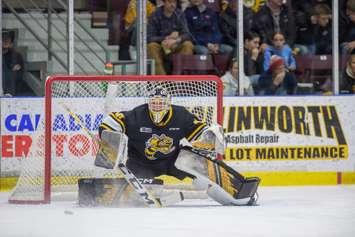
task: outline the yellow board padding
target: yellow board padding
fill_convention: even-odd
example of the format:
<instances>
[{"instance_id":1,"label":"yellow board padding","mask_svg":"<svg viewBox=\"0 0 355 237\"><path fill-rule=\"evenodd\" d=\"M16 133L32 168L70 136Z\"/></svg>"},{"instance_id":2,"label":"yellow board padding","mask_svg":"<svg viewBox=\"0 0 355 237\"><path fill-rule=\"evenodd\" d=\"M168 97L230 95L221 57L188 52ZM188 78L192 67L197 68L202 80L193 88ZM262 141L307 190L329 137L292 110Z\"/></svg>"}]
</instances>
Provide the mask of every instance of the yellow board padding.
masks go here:
<instances>
[{"instance_id":1,"label":"yellow board padding","mask_svg":"<svg viewBox=\"0 0 355 237\"><path fill-rule=\"evenodd\" d=\"M15 186L18 179L18 177L1 177L0 180L0 192L7 192L13 189L14 185Z\"/></svg>"},{"instance_id":2,"label":"yellow board padding","mask_svg":"<svg viewBox=\"0 0 355 237\"><path fill-rule=\"evenodd\" d=\"M243 175L247 177L251 177L255 176L260 177L261 181L260 185L265 186L278 186L301 185L336 185L338 182L338 176L337 172L314 172L292 171L288 171L274 172L267 171L263 172L243 172ZM355 179L353 183L355 185Z\"/></svg>"},{"instance_id":3,"label":"yellow board padding","mask_svg":"<svg viewBox=\"0 0 355 237\"><path fill-rule=\"evenodd\" d=\"M336 172L332 171L328 172L315 172L293 171L263 171L261 172L244 172L241 174L247 177L252 177L256 176L261 178L261 186L281 186L304 185L331 185L344 184L355 184L355 172ZM15 186L17 181L17 177L0 177L0 192L7 192L11 190ZM163 175L156 178L163 179L164 184L192 184L192 178L186 178L182 181L172 176ZM69 178L65 177L61 179L63 179L63 183ZM58 176L56 181L60 182L60 178Z\"/></svg>"},{"instance_id":4,"label":"yellow board padding","mask_svg":"<svg viewBox=\"0 0 355 237\"><path fill-rule=\"evenodd\" d=\"M355 172L343 172L341 173L342 177L342 184L355 184Z\"/></svg>"},{"instance_id":5,"label":"yellow board padding","mask_svg":"<svg viewBox=\"0 0 355 237\"><path fill-rule=\"evenodd\" d=\"M1 177L0 180L0 192L7 192L11 190L15 187L18 177ZM192 184L192 179L188 177L182 180L180 180L174 177L165 175L162 175L156 178L164 180L164 184ZM68 184L72 184L78 180L78 177L75 178L70 176L71 177L59 177L57 176L52 178L52 182L53 182L59 185L64 183ZM118 176L114 178L121 177L123 176ZM68 180L72 180L69 183Z\"/></svg>"}]
</instances>

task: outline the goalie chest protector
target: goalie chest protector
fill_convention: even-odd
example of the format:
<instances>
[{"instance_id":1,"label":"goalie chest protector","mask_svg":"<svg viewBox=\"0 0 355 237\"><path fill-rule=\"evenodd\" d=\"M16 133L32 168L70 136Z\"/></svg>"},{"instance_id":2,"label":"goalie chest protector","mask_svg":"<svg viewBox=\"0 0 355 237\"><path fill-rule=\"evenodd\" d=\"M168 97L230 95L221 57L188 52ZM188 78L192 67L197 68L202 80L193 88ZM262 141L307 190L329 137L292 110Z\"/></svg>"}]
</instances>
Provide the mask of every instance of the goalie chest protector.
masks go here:
<instances>
[{"instance_id":1,"label":"goalie chest protector","mask_svg":"<svg viewBox=\"0 0 355 237\"><path fill-rule=\"evenodd\" d=\"M128 155L130 159L133 159L139 163L144 164L157 164L171 161L174 162L179 152L179 141L183 138L191 139L198 135L205 126L205 124L197 120L195 116L186 110L184 107L173 105L159 126L154 124L150 118L147 104L144 104L130 111L121 112L124 116L121 121L125 126L125 132L129 138L128 145Z\"/></svg>"}]
</instances>

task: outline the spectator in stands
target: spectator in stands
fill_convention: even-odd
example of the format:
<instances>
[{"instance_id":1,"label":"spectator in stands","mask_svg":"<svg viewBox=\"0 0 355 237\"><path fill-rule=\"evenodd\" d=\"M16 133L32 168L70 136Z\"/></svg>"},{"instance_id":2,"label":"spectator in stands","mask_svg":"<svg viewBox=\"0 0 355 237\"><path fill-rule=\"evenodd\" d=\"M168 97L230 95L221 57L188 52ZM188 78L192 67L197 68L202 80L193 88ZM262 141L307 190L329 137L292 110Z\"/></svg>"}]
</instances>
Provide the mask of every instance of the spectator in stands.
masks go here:
<instances>
[{"instance_id":1,"label":"spectator in stands","mask_svg":"<svg viewBox=\"0 0 355 237\"><path fill-rule=\"evenodd\" d=\"M124 16L124 21L125 31L128 35L129 33L130 43L131 45L136 46L136 36L137 38L136 29L137 31L136 22L137 15L136 11L137 5L137 1L135 0L130 0L126 12ZM146 8L146 12L148 18L155 10L156 8L154 1L147 1Z\"/></svg>"},{"instance_id":2,"label":"spectator in stands","mask_svg":"<svg viewBox=\"0 0 355 237\"><path fill-rule=\"evenodd\" d=\"M297 83L296 79L293 73L287 72L283 58L276 55L272 55L270 62L270 66L268 70L261 74L258 85L259 85L259 95L286 95L286 94L290 95L295 94Z\"/></svg>"},{"instance_id":3,"label":"spectator in stands","mask_svg":"<svg viewBox=\"0 0 355 237\"><path fill-rule=\"evenodd\" d=\"M315 54L314 34L313 30L314 30L313 24L311 20L312 10L312 3L308 0L300 0L296 1L292 1L292 6L295 13L296 35L295 43L293 49L294 55L311 55Z\"/></svg>"},{"instance_id":4,"label":"spectator in stands","mask_svg":"<svg viewBox=\"0 0 355 237\"><path fill-rule=\"evenodd\" d=\"M238 62L237 58L231 58L228 63L228 69L227 71L221 78L223 82L223 95L226 96L235 96L239 95L239 83L238 76L239 78L238 72L239 74L238 66ZM242 85L244 89L244 95L254 96L254 91L250 79L246 76L243 77Z\"/></svg>"},{"instance_id":5,"label":"spectator in stands","mask_svg":"<svg viewBox=\"0 0 355 237\"><path fill-rule=\"evenodd\" d=\"M263 66L264 71L268 70L268 69L270 65L270 60L273 54L281 57L284 61L286 69L289 71L294 71L296 68L296 62L291 49L286 43L285 45L285 39L284 35L280 32L276 32L273 37L273 45L267 47L264 53L264 57Z\"/></svg>"},{"instance_id":6,"label":"spectator in stands","mask_svg":"<svg viewBox=\"0 0 355 237\"><path fill-rule=\"evenodd\" d=\"M238 5L236 1L234 0L228 0L230 1L225 1L228 3L226 7L220 14L220 21L221 31L223 38L223 43L228 44L228 45L233 47L234 52L233 55L236 55L237 43L237 36L238 38L237 29L238 29L237 22L237 17ZM253 13L251 9L244 6L243 9L243 17L244 29L243 27L244 32L249 32L251 28L252 24L253 17Z\"/></svg>"},{"instance_id":7,"label":"spectator in stands","mask_svg":"<svg viewBox=\"0 0 355 237\"><path fill-rule=\"evenodd\" d=\"M296 28L294 16L291 7L283 3L283 0L268 0L266 4L254 15L253 21L253 25L252 30L256 32L260 35L262 42L261 48L265 48L266 46L265 44L271 45L272 43L273 35L277 32L282 32L285 37L287 44L291 47L293 46L296 36Z\"/></svg>"},{"instance_id":8,"label":"spectator in stands","mask_svg":"<svg viewBox=\"0 0 355 237\"><path fill-rule=\"evenodd\" d=\"M227 6L225 10L223 10L220 14L220 19L219 17L220 23L221 33L223 37L223 42L228 45L232 47L234 51L237 47L237 6L236 2L232 0L233 1L229 1ZM235 54L234 52L233 55Z\"/></svg>"},{"instance_id":9,"label":"spectator in stands","mask_svg":"<svg viewBox=\"0 0 355 237\"><path fill-rule=\"evenodd\" d=\"M343 54L355 53L355 0L348 0L346 3L346 7L345 12L346 17L340 19L339 33L341 45L341 49Z\"/></svg>"},{"instance_id":10,"label":"spectator in stands","mask_svg":"<svg viewBox=\"0 0 355 237\"><path fill-rule=\"evenodd\" d=\"M222 43L222 35L220 31L219 22L219 17L217 13L205 5L202 0L190 0L191 7L186 8L185 13L186 18L190 32L195 44L194 48L195 54L228 54L232 53L233 49L231 46Z\"/></svg>"},{"instance_id":11,"label":"spectator in stands","mask_svg":"<svg viewBox=\"0 0 355 237\"><path fill-rule=\"evenodd\" d=\"M148 21L147 32L147 39L148 57L155 60L156 74L168 74L164 65L164 60L167 60L169 55L173 53L179 53L189 55L193 55L193 45L190 39L185 18L183 12L179 9L177 9L177 0L164 0L164 5L156 9L156 10L151 16Z\"/></svg>"},{"instance_id":12,"label":"spectator in stands","mask_svg":"<svg viewBox=\"0 0 355 237\"><path fill-rule=\"evenodd\" d=\"M345 70L344 70L342 75L342 79L340 83L340 93L351 94L355 94L355 54L351 54L347 62Z\"/></svg>"},{"instance_id":13,"label":"spectator in stands","mask_svg":"<svg viewBox=\"0 0 355 237\"><path fill-rule=\"evenodd\" d=\"M244 35L244 71L247 76L259 75L262 71L263 53L259 48L260 44L260 38L258 34L254 32L246 32Z\"/></svg>"},{"instance_id":14,"label":"spectator in stands","mask_svg":"<svg viewBox=\"0 0 355 237\"><path fill-rule=\"evenodd\" d=\"M245 75L249 77L253 87L256 94L258 93L258 82L260 75L263 71L262 67L263 61L263 53L260 48L260 38L258 34L254 32L246 32L244 35L244 71Z\"/></svg>"},{"instance_id":15,"label":"spectator in stands","mask_svg":"<svg viewBox=\"0 0 355 237\"><path fill-rule=\"evenodd\" d=\"M252 30L253 22L254 13L251 8L247 7L243 4L243 31L246 32L250 32ZM232 1L234 0L230 0Z\"/></svg>"},{"instance_id":16,"label":"spectator in stands","mask_svg":"<svg viewBox=\"0 0 355 237\"><path fill-rule=\"evenodd\" d=\"M326 4L322 3L314 6L314 12L312 18L313 23L315 24L314 28L315 46L315 53L318 55L325 55L332 54L332 32L331 15L332 13L330 7Z\"/></svg>"},{"instance_id":17,"label":"spectator in stands","mask_svg":"<svg viewBox=\"0 0 355 237\"><path fill-rule=\"evenodd\" d=\"M236 1L234 0L229 0L228 3L227 7L220 14L220 20L221 32L223 36L223 43L224 43L234 48L234 52L237 48L237 17L238 5ZM249 32L251 28L252 24L253 13L251 9L244 6L243 9L243 27L244 32ZM236 53L233 53L233 55L236 55Z\"/></svg>"},{"instance_id":18,"label":"spectator in stands","mask_svg":"<svg viewBox=\"0 0 355 237\"><path fill-rule=\"evenodd\" d=\"M22 87L23 76L24 68L24 61L22 56L14 47L14 32L10 31L3 31L2 34L2 69L3 67L2 74L2 83L3 91L5 95L13 96L17 95Z\"/></svg>"},{"instance_id":19,"label":"spectator in stands","mask_svg":"<svg viewBox=\"0 0 355 237\"><path fill-rule=\"evenodd\" d=\"M110 1L110 4L108 4L108 13L107 24L109 31L109 44L114 45L119 45L118 60L131 60L129 50L130 41L129 34L125 31L124 26L124 22L123 18L127 9L128 4L130 0L122 0L120 1Z\"/></svg>"}]
</instances>

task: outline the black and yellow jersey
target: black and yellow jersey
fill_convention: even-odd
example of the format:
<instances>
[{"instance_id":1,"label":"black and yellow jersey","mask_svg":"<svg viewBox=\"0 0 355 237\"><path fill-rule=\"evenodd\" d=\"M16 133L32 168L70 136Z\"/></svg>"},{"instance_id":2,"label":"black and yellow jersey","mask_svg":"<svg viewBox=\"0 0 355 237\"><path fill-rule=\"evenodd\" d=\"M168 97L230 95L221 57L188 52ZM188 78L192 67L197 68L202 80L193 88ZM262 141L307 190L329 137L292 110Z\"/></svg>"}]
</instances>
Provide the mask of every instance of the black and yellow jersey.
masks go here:
<instances>
[{"instance_id":1,"label":"black and yellow jersey","mask_svg":"<svg viewBox=\"0 0 355 237\"><path fill-rule=\"evenodd\" d=\"M179 152L179 143L181 139L185 138L190 141L196 140L207 127L206 124L200 121L191 113L185 108L181 106L172 105L170 109L163 119L160 124L154 124L150 117L147 103L128 111L118 112L113 112L99 125L99 133L101 134L102 130L112 130L124 132L128 137L128 158L133 160L141 164L154 165L160 166L165 164L170 165L175 162Z\"/></svg>"}]
</instances>

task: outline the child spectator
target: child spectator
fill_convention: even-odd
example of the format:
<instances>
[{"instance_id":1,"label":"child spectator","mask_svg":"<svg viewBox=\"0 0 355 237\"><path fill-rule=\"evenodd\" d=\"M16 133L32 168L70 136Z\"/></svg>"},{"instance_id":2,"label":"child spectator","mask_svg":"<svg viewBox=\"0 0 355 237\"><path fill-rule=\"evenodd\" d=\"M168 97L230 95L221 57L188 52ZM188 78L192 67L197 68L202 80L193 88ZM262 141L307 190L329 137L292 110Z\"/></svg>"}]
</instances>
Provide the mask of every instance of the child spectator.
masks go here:
<instances>
[{"instance_id":1,"label":"child spectator","mask_svg":"<svg viewBox=\"0 0 355 237\"><path fill-rule=\"evenodd\" d=\"M330 7L326 4L321 3L323 4L318 4L314 6L314 15L312 16L312 20L315 25L314 31L315 43L315 48L316 46L315 53L318 55L327 55L332 54L332 25L330 20L331 18L331 12L332 14Z\"/></svg>"},{"instance_id":2,"label":"child spectator","mask_svg":"<svg viewBox=\"0 0 355 237\"><path fill-rule=\"evenodd\" d=\"M345 70L343 71L341 83L340 88L340 93L349 94L355 94L355 54L351 54L347 62Z\"/></svg>"},{"instance_id":3,"label":"child spectator","mask_svg":"<svg viewBox=\"0 0 355 237\"><path fill-rule=\"evenodd\" d=\"M283 34L279 32L278 32L274 34L273 39L273 46L271 46L267 47L264 53L264 57L263 68L265 72L270 66L270 60L273 55L276 55L281 57L284 61L287 70L292 71L296 70L296 62L291 49L288 45L285 44L285 39Z\"/></svg>"},{"instance_id":4,"label":"child spectator","mask_svg":"<svg viewBox=\"0 0 355 237\"><path fill-rule=\"evenodd\" d=\"M192 6L185 9L185 14L189 29L195 43L194 50L196 54L230 54L234 49L230 46L222 43L222 35L220 31L219 24L219 18L217 13L213 10L207 7L203 2L203 0L190 0Z\"/></svg>"},{"instance_id":5,"label":"child spectator","mask_svg":"<svg viewBox=\"0 0 355 237\"><path fill-rule=\"evenodd\" d=\"M223 95L226 96L235 96L239 95L239 89L238 72L239 74L238 62L237 58L231 58L228 63L228 71L221 78L223 82ZM246 76L243 77L242 85L244 89L244 95L253 96L254 92L250 79Z\"/></svg>"},{"instance_id":6,"label":"child spectator","mask_svg":"<svg viewBox=\"0 0 355 237\"><path fill-rule=\"evenodd\" d=\"M347 0L345 12L346 17L340 19L339 33L341 45L341 49L343 54L354 54L355 52L355 0Z\"/></svg>"},{"instance_id":7,"label":"child spectator","mask_svg":"<svg viewBox=\"0 0 355 237\"><path fill-rule=\"evenodd\" d=\"M293 73L288 72L286 69L283 58L276 55L274 55L271 57L269 69L262 74L261 75L258 83L259 89L259 95L291 95L295 93L297 86L297 82Z\"/></svg>"}]
</instances>

